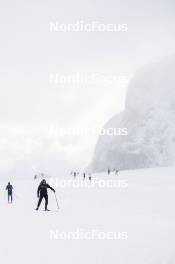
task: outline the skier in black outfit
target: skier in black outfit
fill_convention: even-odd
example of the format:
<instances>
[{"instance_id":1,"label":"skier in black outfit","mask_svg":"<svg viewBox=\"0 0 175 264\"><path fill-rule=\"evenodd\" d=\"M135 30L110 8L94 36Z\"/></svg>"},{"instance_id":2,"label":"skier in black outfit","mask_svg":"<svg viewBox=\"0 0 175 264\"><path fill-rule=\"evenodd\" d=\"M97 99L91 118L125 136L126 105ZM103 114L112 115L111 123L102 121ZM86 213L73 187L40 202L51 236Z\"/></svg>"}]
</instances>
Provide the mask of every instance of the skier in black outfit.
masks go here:
<instances>
[{"instance_id":1,"label":"skier in black outfit","mask_svg":"<svg viewBox=\"0 0 175 264\"><path fill-rule=\"evenodd\" d=\"M8 193L8 203L12 203L13 199L13 187L10 183L10 181L6 187L6 189Z\"/></svg>"},{"instance_id":2,"label":"skier in black outfit","mask_svg":"<svg viewBox=\"0 0 175 264\"><path fill-rule=\"evenodd\" d=\"M115 172L116 176L119 172L119 170L116 170Z\"/></svg>"},{"instance_id":3,"label":"skier in black outfit","mask_svg":"<svg viewBox=\"0 0 175 264\"><path fill-rule=\"evenodd\" d=\"M43 197L45 200L45 211L49 211L47 207L48 205L48 195L47 190L48 188L52 190L54 192L56 191L50 186L46 183L46 180L42 180L42 181L39 186L37 191L37 195L39 199L38 204L36 210L38 210L42 201Z\"/></svg>"}]
</instances>

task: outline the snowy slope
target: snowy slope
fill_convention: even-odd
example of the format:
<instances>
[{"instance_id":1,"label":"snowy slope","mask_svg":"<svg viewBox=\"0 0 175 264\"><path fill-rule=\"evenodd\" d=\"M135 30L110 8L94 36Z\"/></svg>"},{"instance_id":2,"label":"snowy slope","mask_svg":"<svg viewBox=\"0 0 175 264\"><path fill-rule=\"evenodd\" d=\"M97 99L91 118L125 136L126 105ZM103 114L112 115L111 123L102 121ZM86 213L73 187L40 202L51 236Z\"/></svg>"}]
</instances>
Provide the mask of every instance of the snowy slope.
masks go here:
<instances>
[{"instance_id":1,"label":"snowy slope","mask_svg":"<svg viewBox=\"0 0 175 264\"><path fill-rule=\"evenodd\" d=\"M72 263L81 264L98 264L114 264L118 263L123 264L175 264L175 258L174 246L175 242L175 215L174 211L175 189L175 168L160 168L158 169L149 169L133 171L120 172L117 177L114 173L109 176L106 173L93 175L97 182L101 181L102 185L110 181L120 183L120 187L111 188L95 186L90 188L90 183L88 186L79 188L57 188L57 192L61 209L58 213L57 211L53 193L50 191L50 199L49 208L53 210L51 212L35 211L36 203L36 190L38 182L33 180L14 181L15 192L17 196L13 205L8 205L6 201L5 193L1 192L0 213L1 217L0 234L0 257L1 263L10 264L10 263L21 264L55 264L59 263L64 264ZM110 231L127 232L127 239L113 240L101 240L97 239L93 240L50 240L50 229L60 231L74 231L78 229L85 231L95 230L108 232ZM1 181L0 184L1 190L4 188L5 182ZM66 176L68 180L71 176Z\"/></svg>"},{"instance_id":2,"label":"snowy slope","mask_svg":"<svg viewBox=\"0 0 175 264\"><path fill-rule=\"evenodd\" d=\"M175 162L175 106L175 77L174 73L175 61L175 55L164 58L159 62L149 64L141 68L135 75L129 84L125 104L125 110L121 113L113 117L105 126L105 128L127 128L128 132L128 135L120 136L110 136L106 135L99 136L91 166L92 171L102 171L109 167L112 168L127 169L146 168L164 166L172 166Z\"/></svg>"}]
</instances>

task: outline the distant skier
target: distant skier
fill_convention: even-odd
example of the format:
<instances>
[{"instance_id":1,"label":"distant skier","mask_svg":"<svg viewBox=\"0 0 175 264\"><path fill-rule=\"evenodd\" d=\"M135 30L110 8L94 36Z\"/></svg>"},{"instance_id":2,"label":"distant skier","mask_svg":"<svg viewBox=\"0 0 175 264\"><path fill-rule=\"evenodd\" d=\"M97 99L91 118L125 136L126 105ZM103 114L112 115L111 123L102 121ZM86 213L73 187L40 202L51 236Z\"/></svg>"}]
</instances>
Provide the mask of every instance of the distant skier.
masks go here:
<instances>
[{"instance_id":1,"label":"distant skier","mask_svg":"<svg viewBox=\"0 0 175 264\"><path fill-rule=\"evenodd\" d=\"M76 172L74 172L74 178L76 178Z\"/></svg>"},{"instance_id":2,"label":"distant skier","mask_svg":"<svg viewBox=\"0 0 175 264\"><path fill-rule=\"evenodd\" d=\"M45 199L45 211L49 211L47 207L48 205L48 195L47 190L48 188L52 190L54 192L56 191L50 186L46 183L46 180L42 180L39 186L38 185L37 195L39 199L38 204L36 210L40 209L39 208L43 198Z\"/></svg>"},{"instance_id":3,"label":"distant skier","mask_svg":"<svg viewBox=\"0 0 175 264\"><path fill-rule=\"evenodd\" d=\"M8 193L8 203L12 203L13 201L13 187L10 183L10 181L6 187L6 189Z\"/></svg>"},{"instance_id":4,"label":"distant skier","mask_svg":"<svg viewBox=\"0 0 175 264\"><path fill-rule=\"evenodd\" d=\"M85 181L86 175L86 173L83 173L83 178Z\"/></svg>"},{"instance_id":5,"label":"distant skier","mask_svg":"<svg viewBox=\"0 0 175 264\"><path fill-rule=\"evenodd\" d=\"M92 177L90 175L89 178L90 182L92 179Z\"/></svg>"},{"instance_id":6,"label":"distant skier","mask_svg":"<svg viewBox=\"0 0 175 264\"><path fill-rule=\"evenodd\" d=\"M109 175L111 171L110 171L109 167L107 173L108 171L108 175Z\"/></svg>"},{"instance_id":7,"label":"distant skier","mask_svg":"<svg viewBox=\"0 0 175 264\"><path fill-rule=\"evenodd\" d=\"M119 172L119 170L116 170L115 173L117 176Z\"/></svg>"}]
</instances>

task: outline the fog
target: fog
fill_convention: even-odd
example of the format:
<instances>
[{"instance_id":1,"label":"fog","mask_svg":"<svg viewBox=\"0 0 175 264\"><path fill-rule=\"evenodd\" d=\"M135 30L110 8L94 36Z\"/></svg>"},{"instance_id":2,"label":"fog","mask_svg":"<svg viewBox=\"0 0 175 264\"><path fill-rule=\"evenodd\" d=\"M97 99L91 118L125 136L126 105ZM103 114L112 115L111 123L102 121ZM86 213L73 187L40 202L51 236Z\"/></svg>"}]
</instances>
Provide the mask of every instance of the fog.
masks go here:
<instances>
[{"instance_id":1,"label":"fog","mask_svg":"<svg viewBox=\"0 0 175 264\"><path fill-rule=\"evenodd\" d=\"M0 55L1 76L0 81L1 94L0 99L0 116L1 120L0 129L1 136L0 141L0 176L16 174L26 171L26 175L32 173L44 170L50 173L64 169L81 168L86 167L91 159L98 135L94 133L75 135L58 135L61 129L67 130L71 128L100 129L107 120L117 113L123 111L128 82L137 70L143 65L160 59L175 52L174 27L174 1L124 1L70 1L42 0L34 1L17 1L1 0L0 17L1 44ZM94 22L104 24L127 24L127 31L109 32L96 31L92 32L80 31L60 32L62 31L50 32L50 22L57 22L61 24L74 24L80 21L85 24ZM56 82L56 76L60 78Z\"/></svg>"}]
</instances>

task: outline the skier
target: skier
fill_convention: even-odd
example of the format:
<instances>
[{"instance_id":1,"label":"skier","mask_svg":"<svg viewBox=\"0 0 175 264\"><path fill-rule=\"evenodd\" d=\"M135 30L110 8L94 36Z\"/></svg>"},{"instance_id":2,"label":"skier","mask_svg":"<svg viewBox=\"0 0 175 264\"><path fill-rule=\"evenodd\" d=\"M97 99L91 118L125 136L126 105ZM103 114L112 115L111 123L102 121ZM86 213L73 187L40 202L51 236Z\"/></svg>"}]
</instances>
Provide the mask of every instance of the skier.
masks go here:
<instances>
[{"instance_id":1,"label":"skier","mask_svg":"<svg viewBox=\"0 0 175 264\"><path fill-rule=\"evenodd\" d=\"M76 172L74 172L74 178L76 178Z\"/></svg>"},{"instance_id":2,"label":"skier","mask_svg":"<svg viewBox=\"0 0 175 264\"><path fill-rule=\"evenodd\" d=\"M56 191L50 186L46 183L46 180L42 180L39 186L38 185L37 195L39 199L38 204L36 210L40 209L39 208L43 198L45 199L45 211L49 211L47 207L48 205L48 195L47 190L48 188L52 190L54 192Z\"/></svg>"},{"instance_id":3,"label":"skier","mask_svg":"<svg viewBox=\"0 0 175 264\"><path fill-rule=\"evenodd\" d=\"M6 187L6 189L8 193L8 203L12 203L13 199L13 187L10 183L9 181L8 184Z\"/></svg>"},{"instance_id":4,"label":"skier","mask_svg":"<svg viewBox=\"0 0 175 264\"><path fill-rule=\"evenodd\" d=\"M85 181L86 175L86 173L83 173L83 178Z\"/></svg>"},{"instance_id":5,"label":"skier","mask_svg":"<svg viewBox=\"0 0 175 264\"><path fill-rule=\"evenodd\" d=\"M115 173L117 176L119 172L119 170L116 170Z\"/></svg>"},{"instance_id":6,"label":"skier","mask_svg":"<svg viewBox=\"0 0 175 264\"><path fill-rule=\"evenodd\" d=\"M110 173L110 169L108 167L108 176Z\"/></svg>"}]
</instances>

